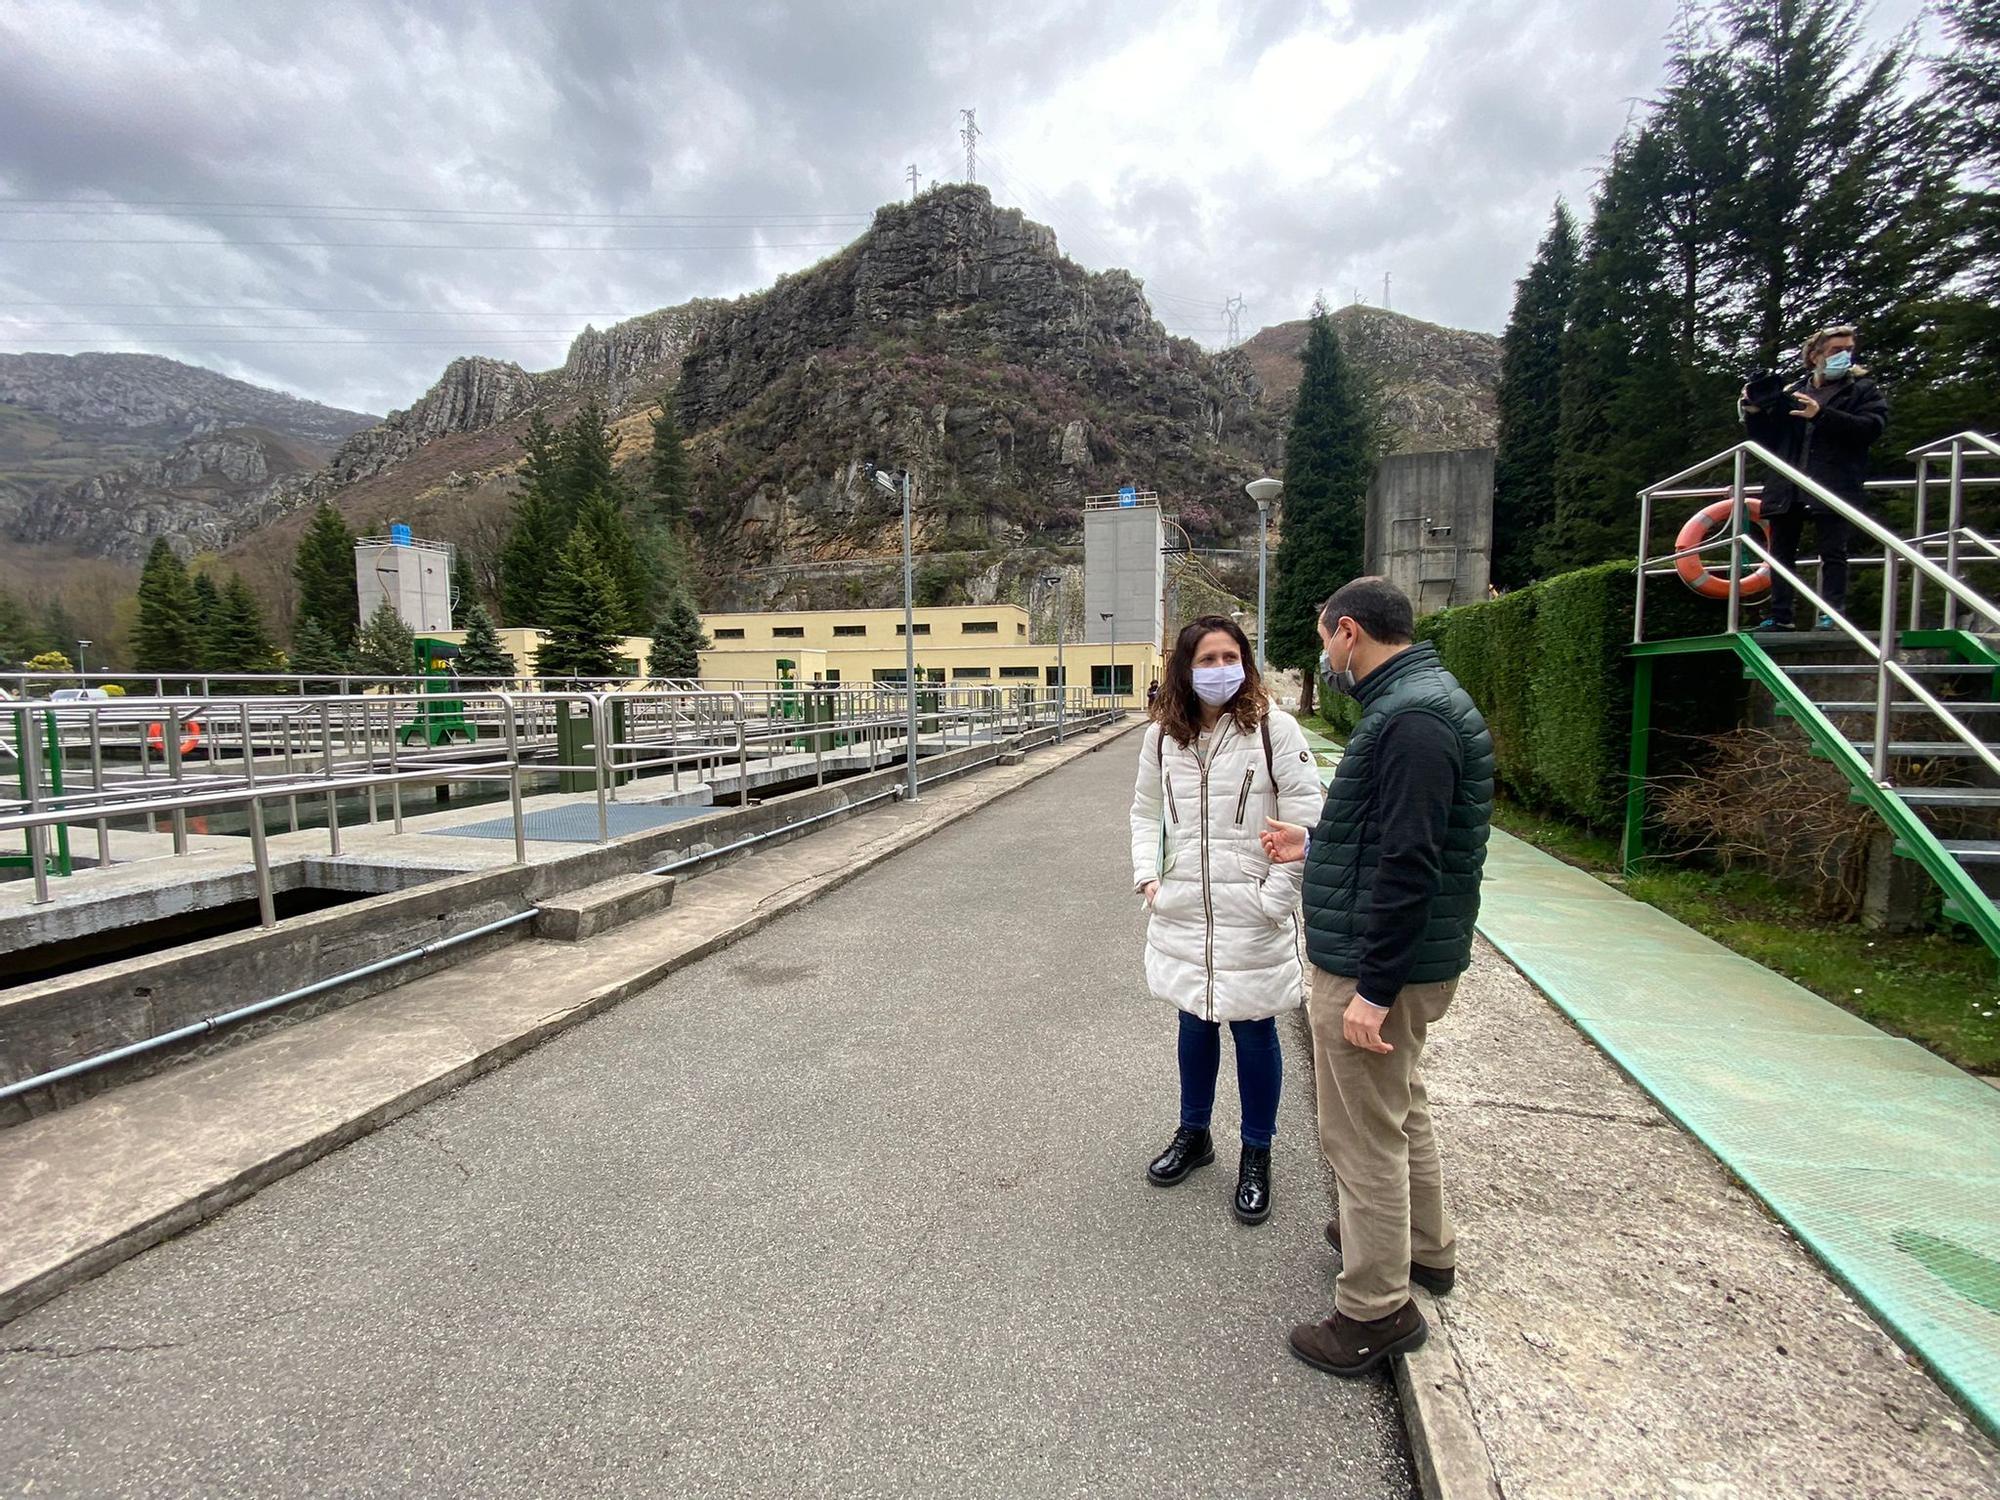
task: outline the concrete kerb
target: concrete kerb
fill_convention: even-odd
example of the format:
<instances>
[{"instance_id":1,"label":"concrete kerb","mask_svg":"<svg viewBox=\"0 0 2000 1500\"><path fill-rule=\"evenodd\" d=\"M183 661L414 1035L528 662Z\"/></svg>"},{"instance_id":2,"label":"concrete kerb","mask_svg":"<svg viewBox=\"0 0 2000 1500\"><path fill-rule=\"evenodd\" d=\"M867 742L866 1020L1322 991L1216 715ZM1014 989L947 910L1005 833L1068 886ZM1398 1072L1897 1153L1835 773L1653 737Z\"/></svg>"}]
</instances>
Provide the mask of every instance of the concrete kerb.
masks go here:
<instances>
[{"instance_id":1,"label":"concrete kerb","mask_svg":"<svg viewBox=\"0 0 2000 1500\"><path fill-rule=\"evenodd\" d=\"M0 1082L29 1077L385 958L601 883L634 877L677 856L712 870L747 854L805 836L904 784L905 767L898 765L745 807L727 808L666 828L636 833L550 861L432 878L330 910L288 919L273 929L231 933L22 987L0 999ZM346 1005L529 935L516 928L355 981L226 1029L141 1055L0 1103L0 1130L189 1059ZM1011 745L1022 751L1054 742L1054 729L1031 731L1009 742L963 747L919 762L927 785L954 778L1000 760ZM284 889L305 883L336 885L328 876L342 861L312 855L282 865ZM735 842L767 834L757 846L706 856ZM792 833L785 826L808 819L819 820ZM393 877L398 885L412 873L398 868Z\"/></svg>"},{"instance_id":2,"label":"concrete kerb","mask_svg":"<svg viewBox=\"0 0 2000 1500\"><path fill-rule=\"evenodd\" d=\"M1413 1285L1410 1292L1429 1328L1429 1339L1415 1352L1392 1360L1394 1382L1416 1479L1425 1500L1504 1500L1504 1494L1472 1405L1465 1370L1452 1337L1448 1319L1436 1297ZM1304 1007L1293 1013L1294 1043L1301 1048L1309 1074L1317 1071L1310 1022ZM1330 1208L1338 1202L1332 1167L1321 1158L1324 1189Z\"/></svg>"},{"instance_id":3,"label":"concrete kerb","mask_svg":"<svg viewBox=\"0 0 2000 1500\"><path fill-rule=\"evenodd\" d=\"M859 859L764 904L725 929L677 951L652 958L617 979L588 991L574 1004L534 1026L490 1046L456 1066L413 1085L356 1116L284 1147L157 1215L82 1250L51 1270L12 1285L0 1284L0 1325L159 1243L197 1225L274 1182L520 1056L578 1024L657 984L660 980L759 931L783 915L811 903L914 844L1083 756L1103 749L1141 721L1133 721L1080 745L1071 745L1032 772L944 816L879 843Z\"/></svg>"}]
</instances>

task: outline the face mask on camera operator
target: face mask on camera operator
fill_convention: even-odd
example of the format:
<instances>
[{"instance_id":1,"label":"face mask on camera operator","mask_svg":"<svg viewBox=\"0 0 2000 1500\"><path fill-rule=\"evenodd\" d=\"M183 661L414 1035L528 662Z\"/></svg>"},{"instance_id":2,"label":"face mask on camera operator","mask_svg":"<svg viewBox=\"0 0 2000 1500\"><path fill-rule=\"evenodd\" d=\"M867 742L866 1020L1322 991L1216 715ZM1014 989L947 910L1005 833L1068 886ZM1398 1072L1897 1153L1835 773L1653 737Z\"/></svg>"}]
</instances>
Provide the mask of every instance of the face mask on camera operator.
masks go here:
<instances>
[{"instance_id":1,"label":"face mask on camera operator","mask_svg":"<svg viewBox=\"0 0 2000 1500\"><path fill-rule=\"evenodd\" d=\"M1814 386L1821 386L1842 381L1855 372L1854 359L1856 340L1853 328L1826 330L1812 340L1805 353L1812 372Z\"/></svg>"}]
</instances>

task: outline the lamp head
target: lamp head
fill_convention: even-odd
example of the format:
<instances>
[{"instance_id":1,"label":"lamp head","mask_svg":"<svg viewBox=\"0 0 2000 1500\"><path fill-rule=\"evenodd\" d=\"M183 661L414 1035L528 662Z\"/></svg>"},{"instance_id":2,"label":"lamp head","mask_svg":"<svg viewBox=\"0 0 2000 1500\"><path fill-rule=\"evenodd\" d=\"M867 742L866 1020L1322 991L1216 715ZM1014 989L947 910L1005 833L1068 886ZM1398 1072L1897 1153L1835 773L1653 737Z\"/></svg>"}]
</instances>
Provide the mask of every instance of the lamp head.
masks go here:
<instances>
[{"instance_id":1,"label":"lamp head","mask_svg":"<svg viewBox=\"0 0 2000 1500\"><path fill-rule=\"evenodd\" d=\"M1267 477L1261 477L1246 484L1245 491L1256 504L1260 511L1266 510L1283 490L1283 481Z\"/></svg>"},{"instance_id":2,"label":"lamp head","mask_svg":"<svg viewBox=\"0 0 2000 1500\"><path fill-rule=\"evenodd\" d=\"M872 474L875 484L885 492L892 495L899 493L900 486L897 477L885 470L875 469Z\"/></svg>"}]
</instances>

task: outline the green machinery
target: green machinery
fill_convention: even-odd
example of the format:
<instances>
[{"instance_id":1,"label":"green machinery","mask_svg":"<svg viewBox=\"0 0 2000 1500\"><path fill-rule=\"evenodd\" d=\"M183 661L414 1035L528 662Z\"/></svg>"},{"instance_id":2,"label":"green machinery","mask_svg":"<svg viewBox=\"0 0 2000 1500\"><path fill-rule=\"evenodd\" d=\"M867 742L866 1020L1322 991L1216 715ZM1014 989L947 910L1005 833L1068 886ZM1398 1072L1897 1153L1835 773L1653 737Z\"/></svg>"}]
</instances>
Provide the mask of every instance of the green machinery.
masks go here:
<instances>
[{"instance_id":1,"label":"green machinery","mask_svg":"<svg viewBox=\"0 0 2000 1500\"><path fill-rule=\"evenodd\" d=\"M458 645L435 638L418 636L414 643L414 664L424 683L425 700L418 708L413 719L397 726L398 741L406 745L419 740L432 747L450 743L455 735L468 744L477 740L477 728L465 717L463 700L456 696Z\"/></svg>"},{"instance_id":2,"label":"green machinery","mask_svg":"<svg viewBox=\"0 0 2000 1500\"><path fill-rule=\"evenodd\" d=\"M6 713L7 741L0 747L13 757L18 791L24 804L28 800L31 774L29 764L29 733L29 711L22 708ZM45 715L42 765L35 770L38 777L45 772L49 790L59 798L64 792L62 746L55 714ZM68 876L73 870L67 825L56 824L53 841L45 841L42 861L47 873ZM32 840L28 840L20 853L0 852L0 868L33 869Z\"/></svg>"}]
</instances>

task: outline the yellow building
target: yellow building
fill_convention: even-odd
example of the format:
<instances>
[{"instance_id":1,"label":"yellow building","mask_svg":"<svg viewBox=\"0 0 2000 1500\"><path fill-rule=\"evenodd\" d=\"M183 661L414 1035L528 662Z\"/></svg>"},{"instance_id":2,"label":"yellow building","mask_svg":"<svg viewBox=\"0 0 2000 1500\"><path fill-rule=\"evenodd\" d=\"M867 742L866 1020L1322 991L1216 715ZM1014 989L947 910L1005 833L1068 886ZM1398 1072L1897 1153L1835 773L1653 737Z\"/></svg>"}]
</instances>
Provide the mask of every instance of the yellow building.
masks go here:
<instances>
[{"instance_id":1,"label":"yellow building","mask_svg":"<svg viewBox=\"0 0 2000 1500\"><path fill-rule=\"evenodd\" d=\"M1114 691L1126 706L1141 706L1162 665L1157 641L1099 644L1031 642L1028 612L1016 604L982 606L934 606L915 610L915 654L919 675L928 681L963 686L1056 686L1064 679L1101 697ZM905 668L904 612L895 608L706 614L701 623L713 646L700 656L703 684L723 688L739 684L765 685L781 678L849 685L902 681ZM530 671L540 632L509 627L498 634L523 671ZM630 636L624 646L633 677L641 676L650 641ZM463 632L439 632L441 639L463 640Z\"/></svg>"}]
</instances>

